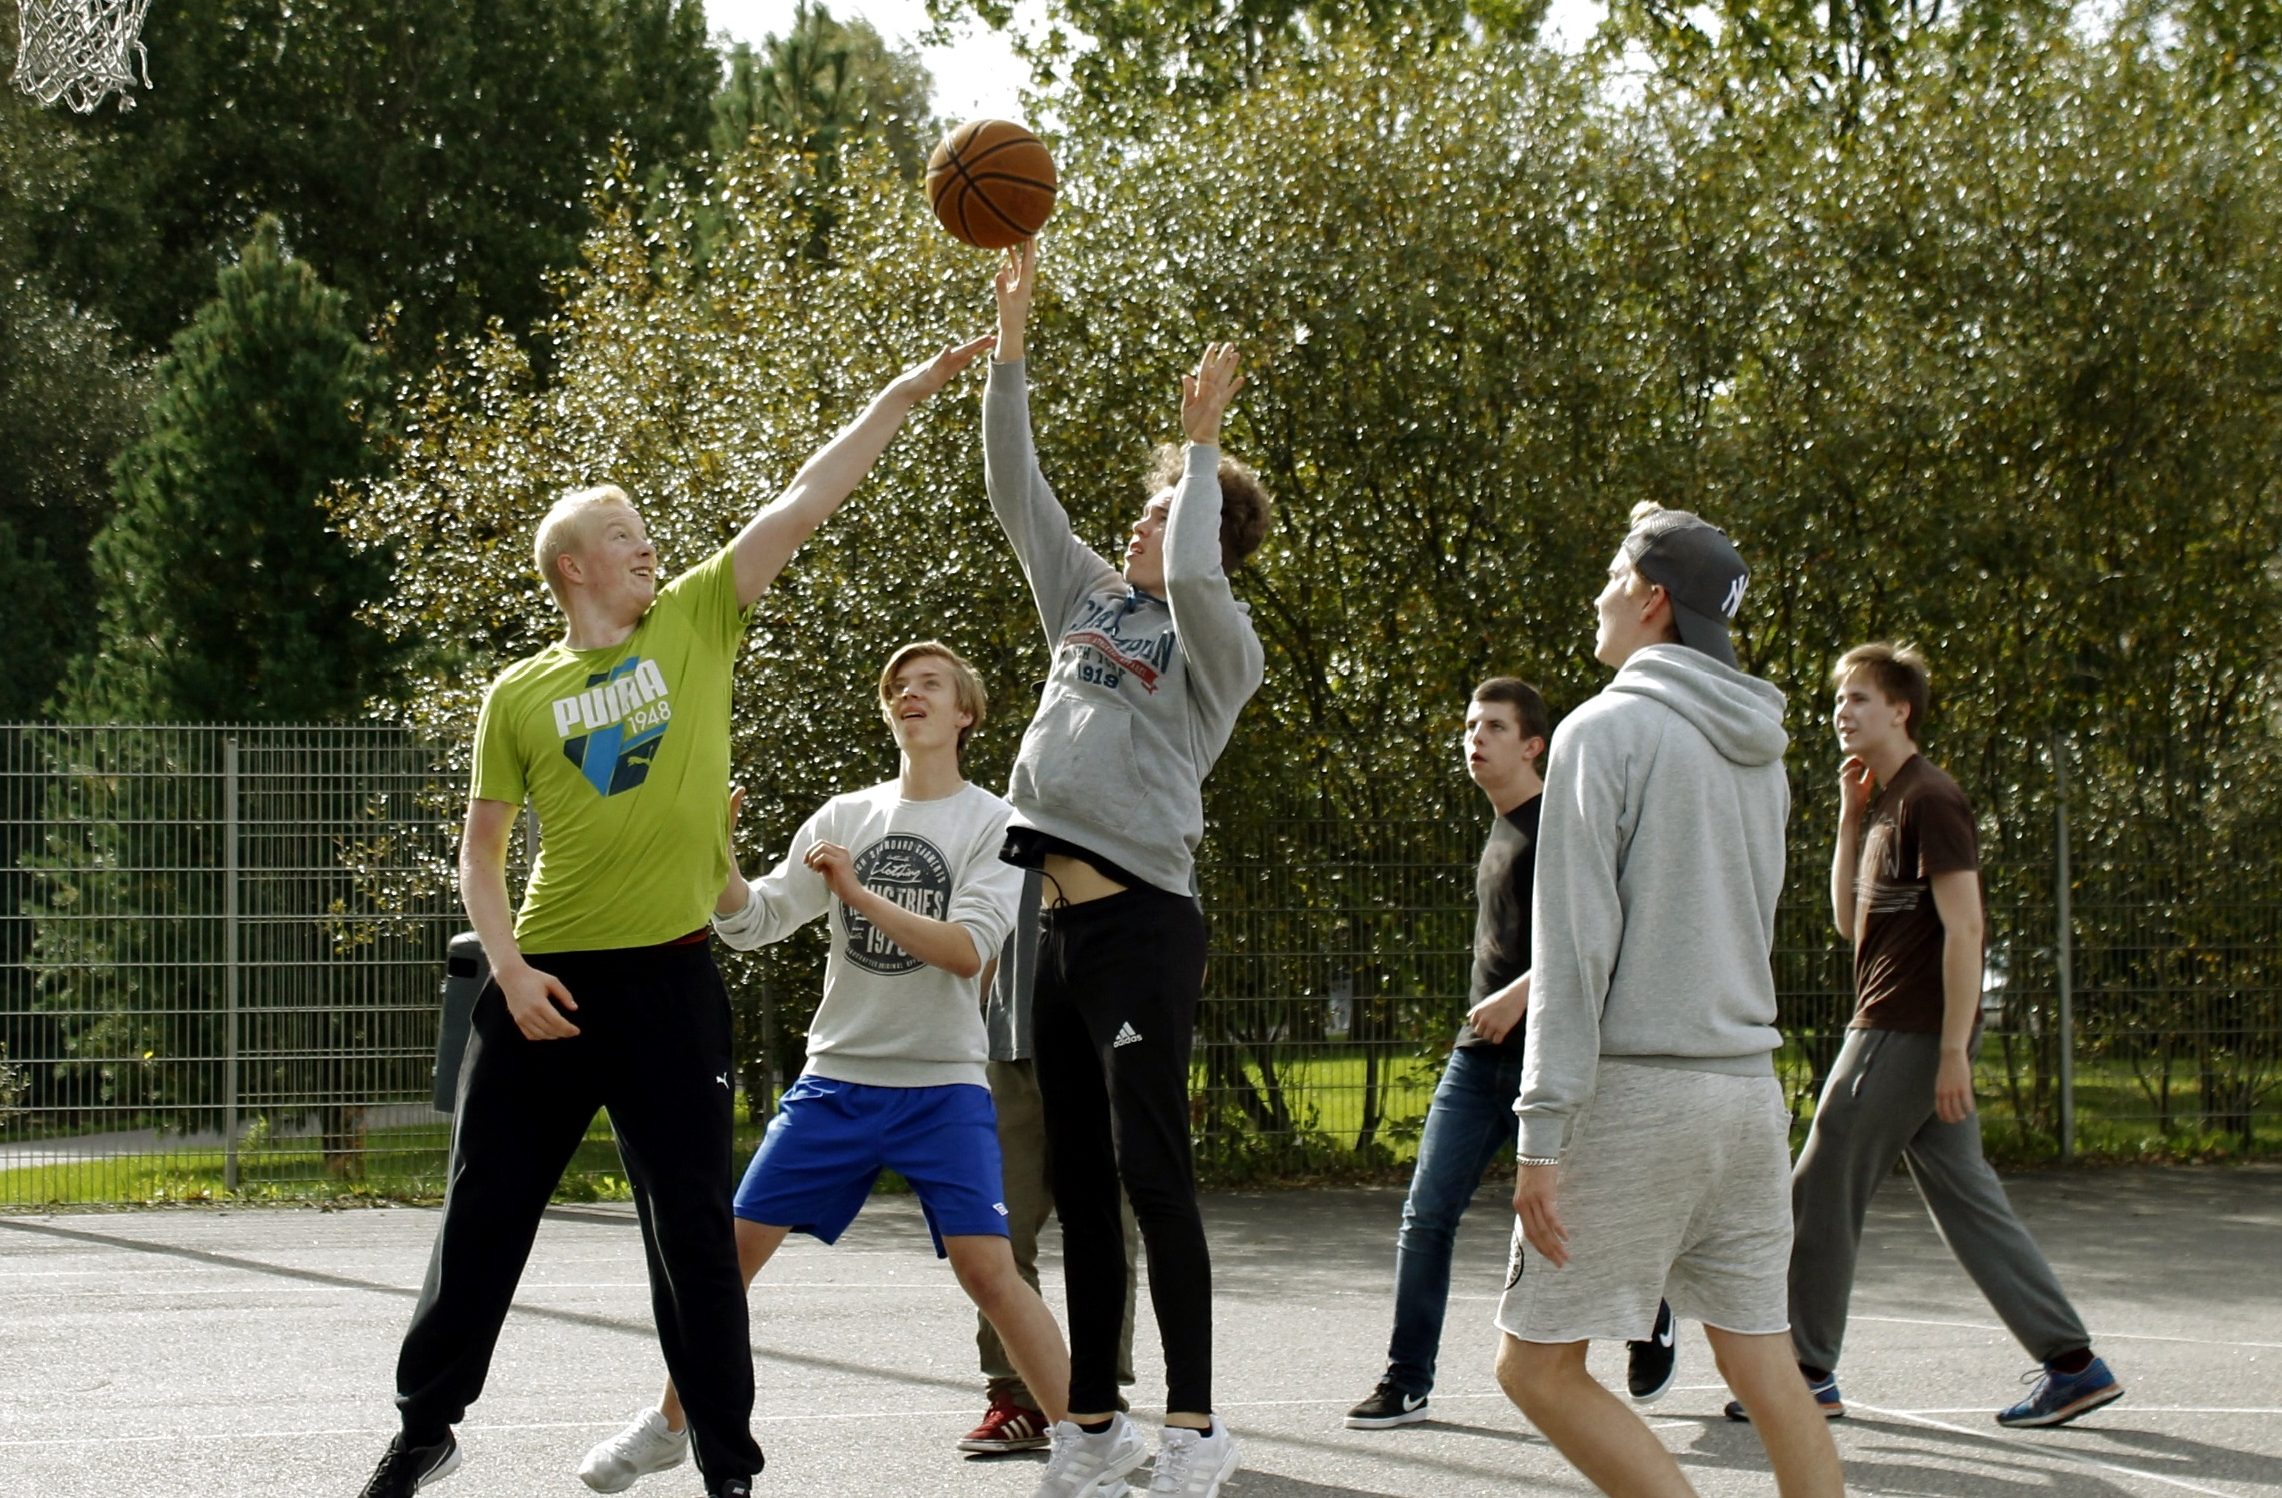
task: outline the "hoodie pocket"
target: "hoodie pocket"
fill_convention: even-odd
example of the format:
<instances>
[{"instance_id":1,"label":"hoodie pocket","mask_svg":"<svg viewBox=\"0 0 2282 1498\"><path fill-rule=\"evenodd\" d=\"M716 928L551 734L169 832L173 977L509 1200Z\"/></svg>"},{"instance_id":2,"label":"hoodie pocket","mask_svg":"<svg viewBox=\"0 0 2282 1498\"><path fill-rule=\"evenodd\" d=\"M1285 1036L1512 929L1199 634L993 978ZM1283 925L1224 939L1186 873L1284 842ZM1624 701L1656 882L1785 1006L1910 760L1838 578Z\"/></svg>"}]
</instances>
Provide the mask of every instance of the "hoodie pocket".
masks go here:
<instances>
[{"instance_id":1,"label":"hoodie pocket","mask_svg":"<svg viewBox=\"0 0 2282 1498\"><path fill-rule=\"evenodd\" d=\"M1039 713L1027 732L1009 783L1012 801L1097 826L1114 827L1126 817L1143 792L1129 710L1118 700L1085 698L1062 689Z\"/></svg>"}]
</instances>

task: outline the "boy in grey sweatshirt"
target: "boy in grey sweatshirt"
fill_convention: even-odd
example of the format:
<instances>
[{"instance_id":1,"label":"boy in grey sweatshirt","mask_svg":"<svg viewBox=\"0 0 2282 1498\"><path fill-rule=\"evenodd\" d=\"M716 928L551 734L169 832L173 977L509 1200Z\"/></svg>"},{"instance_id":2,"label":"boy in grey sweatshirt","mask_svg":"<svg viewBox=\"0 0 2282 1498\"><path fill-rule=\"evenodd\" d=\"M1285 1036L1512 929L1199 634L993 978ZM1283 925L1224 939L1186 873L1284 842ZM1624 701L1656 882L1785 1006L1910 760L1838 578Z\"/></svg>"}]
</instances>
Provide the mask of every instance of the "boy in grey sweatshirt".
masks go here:
<instances>
[{"instance_id":1,"label":"boy in grey sweatshirt","mask_svg":"<svg viewBox=\"0 0 2282 1498\"><path fill-rule=\"evenodd\" d=\"M1205 961L1205 924L1195 894L1194 854L1203 830L1201 788L1264 673L1264 651L1227 578L1265 536L1268 501L1251 472L1219 454L1221 416L1242 382L1234 348L1213 344L1181 386L1185 448L1164 454L1118 569L1078 539L1040 468L1031 438L1023 352L1037 255L1029 243L1011 250L997 278L998 342L984 401L986 488L1028 581L1054 658L1011 777L1007 860L1040 871L1044 898L1033 1018L1037 1077L1052 1146L1051 1187L1063 1229L1072 1357L1070 1418L1052 1429L1053 1452L1037 1498L1114 1498L1148 1452L1117 1403L1117 1347L1127 1279L1118 1190L1122 1181L1147 1248L1150 1290L1167 1366L1166 1422L1149 1491L1209 1498L1238 1464L1235 1442L1212 1417L1210 1260L1195 1194L1189 1135L1189 1068Z\"/></svg>"},{"instance_id":2,"label":"boy in grey sweatshirt","mask_svg":"<svg viewBox=\"0 0 2282 1498\"><path fill-rule=\"evenodd\" d=\"M1641 505L1597 599L1596 657L1618 673L1607 688L1564 721L1552 740L1541 813L1515 1201L1518 1228L1499 1320L1498 1378L1511 1399L1605 1493L1630 1495L1692 1492L1675 1461L1644 1423L1586 1371L1589 1339L1647 1337L1665 1297L1677 1315L1703 1321L1730 1386L1752 1406L1785 1498L1828 1498L1844 1490L1834 1443L1791 1365L1784 1296L1789 1244L1787 1114L1771 1062L1778 1038L1770 956L1789 802L1780 691L1737 670L1727 627L1742 599L1747 572L1725 535L1690 513Z\"/></svg>"}]
</instances>

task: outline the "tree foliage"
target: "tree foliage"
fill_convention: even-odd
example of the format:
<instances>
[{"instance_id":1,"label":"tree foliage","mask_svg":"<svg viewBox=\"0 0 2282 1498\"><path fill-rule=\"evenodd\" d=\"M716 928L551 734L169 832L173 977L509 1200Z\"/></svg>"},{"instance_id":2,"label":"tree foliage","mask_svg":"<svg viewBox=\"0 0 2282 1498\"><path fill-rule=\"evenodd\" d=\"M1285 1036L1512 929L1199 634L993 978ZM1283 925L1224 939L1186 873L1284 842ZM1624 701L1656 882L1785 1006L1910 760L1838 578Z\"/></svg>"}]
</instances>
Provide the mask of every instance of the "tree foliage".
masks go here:
<instances>
[{"instance_id":1,"label":"tree foliage","mask_svg":"<svg viewBox=\"0 0 2282 1498\"><path fill-rule=\"evenodd\" d=\"M1489 40L1346 41L1265 72L1206 118L1179 101L1067 95L1066 198L1050 237L1029 363L1042 458L1083 534L1108 541L1129 519L1147 446L1174 431L1176 377L1208 337L1241 341L1253 376L1226 439L1280 494L1280 525L1240 583L1269 649L1268 682L1208 788L1207 896L1223 920L1208 1022L1252 1059L1228 1085L1273 1116L1276 1059L1316 1034L1336 952L1364 1035L1440 1039L1451 988L1372 921L1389 896L1361 880L1475 805L1452 749L1467 686L1494 670L1535 678L1563 710L1598 688L1589 602L1636 499L1696 508L1732 531L1754 571L1739 648L1793 703L1792 905L1820 906L1831 818L1824 671L1848 644L1899 635L1927 645L1939 673L1932 748L1981 805L2010 1002L2046 1012L2051 942L2023 911L2050 901L2055 742L2072 764L2083 895L2160 905L2185 968L2122 952L2101 979L2149 996L2115 1053L2170 1078L2148 1035L2195 1036L2180 1052L2207 1125L2231 1129L2277 1076L2275 986L2226 926L2217 894L2269 836L2282 804L2249 768L2272 754L2277 593L2282 201L2271 115L2250 77L2201 68L2171 35L2125 26L2109 39L2017 26L1897 55L1847 122L1783 79L1743 80L1713 96L1684 79L1612 92L1592 63ZM882 154L844 159L826 206L839 226L830 265L798 254L816 222L789 193L801 163L760 153L728 164L705 192L739 229L730 252L700 261L679 230L687 205L616 186L548 341L562 361L543 382L523 341L499 334L427 387L394 473L353 498L352 527L405 546L388 623L451 643L463 662L415 698L437 729L469 723L485 677L555 628L527 559L530 528L553 488L610 477L634 491L675 566L716 545L896 364L987 319L989 262L945 241ZM864 682L893 643L939 633L976 655L1003 705L969 767L986 784L1003 775L1043 645L982 503L970 394L938 402L766 602L734 715L755 849L777 849L807 808L888 764ZM2022 1055L2023 1076L2049 1078L2050 1053Z\"/></svg>"},{"instance_id":2,"label":"tree foliage","mask_svg":"<svg viewBox=\"0 0 2282 1498\"><path fill-rule=\"evenodd\" d=\"M678 164L703 148L718 69L696 0L500 0L480 6L421 0L379 6L270 0L190 0L153 7L143 28L154 80L131 112L104 111L84 121L52 113L35 118L68 138L77 168L60 203L49 204L42 257L71 296L107 310L132 339L158 350L209 294L214 275L262 214L275 214L324 281L342 291L359 326L399 306L396 334L406 365L423 366L436 334L473 332L492 316L520 329L546 308L545 273L571 264L582 235L585 178L612 138L624 136L653 164ZM4 108L29 116L34 107L11 91Z\"/></svg>"},{"instance_id":3,"label":"tree foliage","mask_svg":"<svg viewBox=\"0 0 2282 1498\"><path fill-rule=\"evenodd\" d=\"M1423 41L1458 46L1484 36L1505 40L1535 36L1550 0L1206 0L1051 0L1042 32L1019 31L1012 0L928 0L929 12L939 24L970 17L1006 34L1042 83L1066 85L1076 96L1096 105L1129 100L1145 107L1171 99L1209 103L1256 85L1278 64L1304 63L1330 56L1341 46Z\"/></svg>"},{"instance_id":4,"label":"tree foliage","mask_svg":"<svg viewBox=\"0 0 2282 1498\"><path fill-rule=\"evenodd\" d=\"M382 682L397 647L359 617L359 609L388 586L385 552L351 550L333 533L322 500L333 482L368 470L375 451L366 408L386 391L380 358L357 334L341 295L321 285L307 264L286 254L276 222L265 219L156 373L148 427L118 463L119 508L93 549L100 611L99 649L76 669L68 703L77 721L320 721L354 715Z\"/></svg>"},{"instance_id":5,"label":"tree foliage","mask_svg":"<svg viewBox=\"0 0 2282 1498\"><path fill-rule=\"evenodd\" d=\"M934 81L915 50L889 47L874 26L860 18L842 22L823 5L800 0L787 33L767 37L759 48L740 43L729 52L724 85L715 98L711 140L716 158L724 159L742 150L757 131L800 153L835 160L843 147L866 135L882 139L899 173L914 181L921 175L935 134L931 97Z\"/></svg>"}]
</instances>

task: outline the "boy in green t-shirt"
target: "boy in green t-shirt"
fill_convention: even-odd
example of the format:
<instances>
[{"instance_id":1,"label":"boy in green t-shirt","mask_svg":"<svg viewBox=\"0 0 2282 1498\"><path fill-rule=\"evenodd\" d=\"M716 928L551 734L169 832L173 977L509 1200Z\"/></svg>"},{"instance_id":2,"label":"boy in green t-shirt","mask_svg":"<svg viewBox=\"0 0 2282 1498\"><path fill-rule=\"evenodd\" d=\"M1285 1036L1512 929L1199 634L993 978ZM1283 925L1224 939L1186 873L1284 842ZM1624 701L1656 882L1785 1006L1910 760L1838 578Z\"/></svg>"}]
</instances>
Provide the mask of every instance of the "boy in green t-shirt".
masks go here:
<instances>
[{"instance_id":1,"label":"boy in green t-shirt","mask_svg":"<svg viewBox=\"0 0 2282 1498\"><path fill-rule=\"evenodd\" d=\"M713 903L727 876L730 676L750 608L800 545L853 491L909 413L991 346L988 337L946 349L893 381L717 554L660 590L655 550L624 491L607 485L566 495L540 523L535 559L567 620L563 639L502 671L483 704L458 875L463 902L491 963L460 1077L446 1205L421 1297L400 1352L396 1376L401 1427L363 1491L364 1498L404 1498L455 1470L461 1457L451 1428L477 1396L545 1205L598 1107L609 1107L641 1222L660 1342L670 1374L685 1391L699 1465L714 1498L745 1498L764 1458L748 1429L753 1393L746 1310L730 1219L731 1055L727 999L705 937ZM545 839L520 911L511 913L504 870L509 829L526 800L537 814Z\"/></svg>"}]
</instances>

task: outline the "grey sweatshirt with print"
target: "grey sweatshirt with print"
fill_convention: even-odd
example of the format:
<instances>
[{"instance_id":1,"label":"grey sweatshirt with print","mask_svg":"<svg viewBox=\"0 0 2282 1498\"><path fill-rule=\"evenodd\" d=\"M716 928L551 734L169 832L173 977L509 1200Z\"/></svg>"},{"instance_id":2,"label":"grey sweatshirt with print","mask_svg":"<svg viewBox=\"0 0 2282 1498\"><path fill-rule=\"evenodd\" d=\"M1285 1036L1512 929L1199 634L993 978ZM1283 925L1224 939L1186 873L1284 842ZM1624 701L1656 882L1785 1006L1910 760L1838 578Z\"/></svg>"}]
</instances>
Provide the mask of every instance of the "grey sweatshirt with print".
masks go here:
<instances>
[{"instance_id":1,"label":"grey sweatshirt with print","mask_svg":"<svg viewBox=\"0 0 2282 1498\"><path fill-rule=\"evenodd\" d=\"M1519 1102L1521 1153L1543 1159L1560 1155L1571 1123L1589 1100L1601 1058L1736 1074L1767 1074L1780 1041L1770 957L1776 905L1783 879L1789 795L1784 768L1783 696L1775 687L1683 646L1657 644L1632 655L1604 691L1566 718L1553 737L1545 779L1533 908L1532 983Z\"/></svg>"},{"instance_id":2,"label":"grey sweatshirt with print","mask_svg":"<svg viewBox=\"0 0 2282 1498\"><path fill-rule=\"evenodd\" d=\"M1129 586L1118 569L1078 539L1038 464L1030 424L1025 366L1018 360L992 363L984 399L985 476L988 495L1030 586L1053 656L1047 682L1010 777L1011 825L1035 828L1102 856L1153 887L1181 895L1195 892L1194 855L1203 831L1201 786L1228 742L1239 712L1264 680L1264 654L1244 604L1236 600L1221 565L1219 448L1190 444L1164 538L1165 599Z\"/></svg>"}]
</instances>

